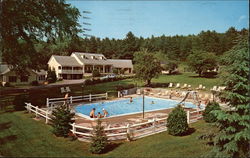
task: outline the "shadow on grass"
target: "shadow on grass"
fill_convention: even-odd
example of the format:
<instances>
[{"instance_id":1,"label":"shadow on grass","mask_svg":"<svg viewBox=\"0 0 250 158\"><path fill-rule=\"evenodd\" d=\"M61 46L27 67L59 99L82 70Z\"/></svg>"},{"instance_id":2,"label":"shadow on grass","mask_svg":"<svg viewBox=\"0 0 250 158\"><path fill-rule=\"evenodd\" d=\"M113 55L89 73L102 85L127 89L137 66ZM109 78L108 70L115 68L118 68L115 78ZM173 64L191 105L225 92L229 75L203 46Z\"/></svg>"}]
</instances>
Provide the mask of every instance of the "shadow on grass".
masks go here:
<instances>
[{"instance_id":1,"label":"shadow on grass","mask_svg":"<svg viewBox=\"0 0 250 158\"><path fill-rule=\"evenodd\" d=\"M102 153L103 154L107 153L113 150L122 144L123 143L110 143L107 147Z\"/></svg>"},{"instance_id":2,"label":"shadow on grass","mask_svg":"<svg viewBox=\"0 0 250 158\"><path fill-rule=\"evenodd\" d=\"M18 138L17 137L16 135L9 135L11 136L7 136L0 138L0 144L3 145L10 142L10 141L14 141Z\"/></svg>"},{"instance_id":3,"label":"shadow on grass","mask_svg":"<svg viewBox=\"0 0 250 158\"><path fill-rule=\"evenodd\" d=\"M188 131L181 135L182 136L187 136L192 134L197 130L194 128L189 128Z\"/></svg>"},{"instance_id":4,"label":"shadow on grass","mask_svg":"<svg viewBox=\"0 0 250 158\"><path fill-rule=\"evenodd\" d=\"M198 76L194 75L196 76L189 76L187 77L194 78L217 78L217 76Z\"/></svg>"},{"instance_id":5,"label":"shadow on grass","mask_svg":"<svg viewBox=\"0 0 250 158\"><path fill-rule=\"evenodd\" d=\"M9 129L11 127L11 123L13 122L8 121L10 122L1 123L0 126L0 133L2 130Z\"/></svg>"}]
</instances>

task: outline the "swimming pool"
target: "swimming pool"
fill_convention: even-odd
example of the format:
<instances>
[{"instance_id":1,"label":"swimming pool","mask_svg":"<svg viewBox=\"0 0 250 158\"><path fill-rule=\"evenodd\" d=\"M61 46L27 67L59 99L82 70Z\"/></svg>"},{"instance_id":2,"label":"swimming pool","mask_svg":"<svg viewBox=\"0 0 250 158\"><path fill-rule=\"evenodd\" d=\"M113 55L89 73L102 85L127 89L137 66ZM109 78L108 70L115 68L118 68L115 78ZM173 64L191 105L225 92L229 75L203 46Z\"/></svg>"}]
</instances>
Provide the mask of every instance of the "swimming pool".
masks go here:
<instances>
[{"instance_id":1,"label":"swimming pool","mask_svg":"<svg viewBox=\"0 0 250 158\"><path fill-rule=\"evenodd\" d=\"M129 98L120 100L103 102L86 104L80 105L75 107L75 112L79 115L84 117L89 118L89 114L92 109L95 108L95 114L97 115L98 112L102 112L100 113L103 114L102 110L103 108L107 110L109 114L109 116L117 116L138 113L142 112L142 101L143 103L142 97L135 97L137 98L133 98L133 102L131 104ZM158 98L148 97L145 96L145 112L159 110L175 107L179 102L179 101L167 99L162 99ZM192 108L196 108L197 106L190 102L185 102L185 107Z\"/></svg>"}]
</instances>

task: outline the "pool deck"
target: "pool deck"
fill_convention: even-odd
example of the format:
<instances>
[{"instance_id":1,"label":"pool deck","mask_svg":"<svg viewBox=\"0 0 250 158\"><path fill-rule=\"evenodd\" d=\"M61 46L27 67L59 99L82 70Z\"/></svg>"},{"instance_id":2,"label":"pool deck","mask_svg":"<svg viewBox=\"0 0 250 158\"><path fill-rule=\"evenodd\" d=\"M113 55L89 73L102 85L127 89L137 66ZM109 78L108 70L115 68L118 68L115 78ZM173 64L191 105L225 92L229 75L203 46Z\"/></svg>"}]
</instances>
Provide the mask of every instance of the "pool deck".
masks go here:
<instances>
[{"instance_id":1,"label":"pool deck","mask_svg":"<svg viewBox=\"0 0 250 158\"><path fill-rule=\"evenodd\" d=\"M102 122L104 127L108 127L106 126L112 127L116 127L123 126L129 124L135 124L143 122L145 122L154 118L166 118L173 108L168 108L170 109L158 110L157 110L149 112L145 112L144 115L144 120L142 114L142 113L133 114L125 115L121 116L111 117L102 118ZM77 125L81 125L87 127L92 127L96 125L96 121L95 120L91 120L80 116L75 115L75 122ZM136 97L141 96L139 95L131 95L125 97L113 99L114 100L118 100L131 97L135 98ZM169 99L169 97L165 96L153 96L149 95L149 97L153 97L165 99ZM182 100L182 98L174 97L170 98L173 100L178 100L178 101ZM194 111L197 109L189 108L185 108L185 111ZM194 100L190 99L185 100L188 102L192 102ZM75 106L80 104L78 103L79 104L75 104Z\"/></svg>"}]
</instances>

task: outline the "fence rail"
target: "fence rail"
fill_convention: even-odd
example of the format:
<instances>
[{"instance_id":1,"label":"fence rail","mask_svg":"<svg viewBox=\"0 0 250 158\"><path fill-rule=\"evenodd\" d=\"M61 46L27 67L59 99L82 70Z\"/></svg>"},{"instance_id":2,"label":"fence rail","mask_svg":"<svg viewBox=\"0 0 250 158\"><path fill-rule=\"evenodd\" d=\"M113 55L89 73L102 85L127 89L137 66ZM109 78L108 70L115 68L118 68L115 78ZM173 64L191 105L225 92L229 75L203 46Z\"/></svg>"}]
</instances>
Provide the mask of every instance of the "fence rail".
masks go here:
<instances>
[{"instance_id":1,"label":"fence rail","mask_svg":"<svg viewBox=\"0 0 250 158\"><path fill-rule=\"evenodd\" d=\"M39 116L45 118L45 119L46 125L50 119L51 121L51 117L52 115L48 110L44 110L37 107L39 106L34 106L30 104L32 103L25 103L26 105L25 107L29 113L32 112L34 112L37 118Z\"/></svg>"},{"instance_id":2,"label":"fence rail","mask_svg":"<svg viewBox=\"0 0 250 158\"><path fill-rule=\"evenodd\" d=\"M46 101L46 105L47 107L51 107L54 105L52 104L61 103L67 102L72 103L78 101L90 101L90 102L97 99L108 99L108 93L103 93L101 94L92 94L81 96L71 96L67 98L47 98Z\"/></svg>"},{"instance_id":3,"label":"fence rail","mask_svg":"<svg viewBox=\"0 0 250 158\"><path fill-rule=\"evenodd\" d=\"M134 124L129 124L118 127L108 127L104 129L105 132L109 140L129 140L133 139L133 140L141 138L158 133L162 132L167 130L166 123L167 117L163 117L165 118L154 118L145 122ZM90 139L93 135L94 128L90 127L85 127L74 123L69 125L73 126L72 127L71 132L74 134L79 137L84 138L85 141L89 141ZM39 116L45 119L46 125L50 119L51 121L52 115L48 110L41 109L36 106L31 105L31 103L24 103L26 104L26 108L29 113L34 112L37 118ZM192 123L197 121L202 118L202 110L191 111L187 111L187 121L188 123Z\"/></svg>"}]
</instances>

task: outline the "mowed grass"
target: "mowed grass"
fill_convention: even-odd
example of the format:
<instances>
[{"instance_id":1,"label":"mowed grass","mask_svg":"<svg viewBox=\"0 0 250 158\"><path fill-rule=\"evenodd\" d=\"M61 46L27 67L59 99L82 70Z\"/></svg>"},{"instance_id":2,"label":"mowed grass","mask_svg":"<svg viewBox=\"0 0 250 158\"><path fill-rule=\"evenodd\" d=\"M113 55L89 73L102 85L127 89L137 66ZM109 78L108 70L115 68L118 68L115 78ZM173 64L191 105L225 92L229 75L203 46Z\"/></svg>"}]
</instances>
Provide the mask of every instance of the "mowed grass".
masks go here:
<instances>
[{"instance_id":1,"label":"mowed grass","mask_svg":"<svg viewBox=\"0 0 250 158\"><path fill-rule=\"evenodd\" d=\"M199 85L200 84L201 84L207 88L204 90L209 91L214 85L218 86L222 84L219 78L208 78L200 77L196 74L195 73L185 72L185 73L174 75L161 75L157 78L155 78L151 81L154 83L170 83L170 82L175 84L180 83L182 87L185 83L191 85L193 89L197 88Z\"/></svg>"},{"instance_id":2,"label":"mowed grass","mask_svg":"<svg viewBox=\"0 0 250 158\"><path fill-rule=\"evenodd\" d=\"M210 124L204 123L204 120L190 125L196 131L189 135L180 137L170 135L165 132L147 137L131 142L120 142L115 144L113 149L105 154L97 155L91 154L88 150L89 145L90 144L78 141L72 141L68 138L59 138L54 136L51 132L52 128L50 125L46 125L43 121L37 121L32 119L32 115L23 112L2 113L0 115L0 155L4 156L41 157L91 157L97 157L101 156L106 157L196 157L201 156L209 151L211 148L202 140L196 139L199 136L214 128Z\"/></svg>"}]
</instances>

